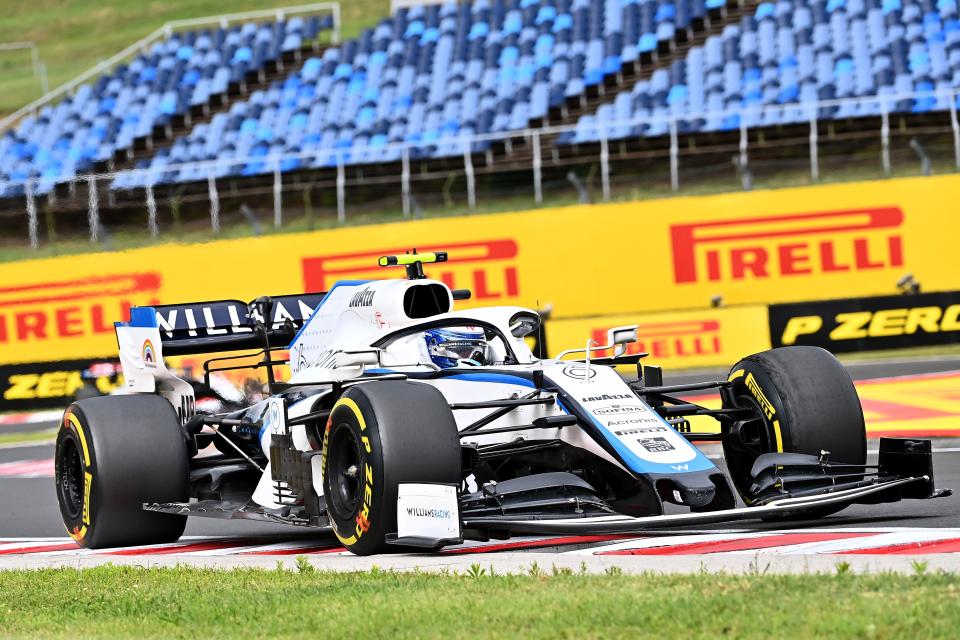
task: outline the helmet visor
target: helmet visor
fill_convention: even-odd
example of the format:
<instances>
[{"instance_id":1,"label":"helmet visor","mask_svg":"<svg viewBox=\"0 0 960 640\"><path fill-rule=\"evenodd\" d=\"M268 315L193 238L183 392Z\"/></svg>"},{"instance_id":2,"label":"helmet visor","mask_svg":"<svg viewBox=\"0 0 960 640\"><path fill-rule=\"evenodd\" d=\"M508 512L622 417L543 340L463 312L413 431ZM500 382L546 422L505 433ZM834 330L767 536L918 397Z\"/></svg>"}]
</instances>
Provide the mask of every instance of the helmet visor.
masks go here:
<instances>
[{"instance_id":1,"label":"helmet visor","mask_svg":"<svg viewBox=\"0 0 960 640\"><path fill-rule=\"evenodd\" d=\"M456 339L437 343L429 346L430 354L433 356L448 358L458 361L465 360L470 360L479 364L486 364L487 343L483 340L476 339Z\"/></svg>"}]
</instances>

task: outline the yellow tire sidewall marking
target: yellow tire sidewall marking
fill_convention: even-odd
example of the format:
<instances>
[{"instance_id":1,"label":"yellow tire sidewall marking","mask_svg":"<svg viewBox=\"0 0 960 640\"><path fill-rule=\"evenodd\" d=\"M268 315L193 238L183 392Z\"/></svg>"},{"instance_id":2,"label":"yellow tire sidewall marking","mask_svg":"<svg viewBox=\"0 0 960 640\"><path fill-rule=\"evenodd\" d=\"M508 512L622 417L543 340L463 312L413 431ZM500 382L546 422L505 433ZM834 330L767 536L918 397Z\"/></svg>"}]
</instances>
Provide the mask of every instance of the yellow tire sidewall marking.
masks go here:
<instances>
[{"instance_id":1,"label":"yellow tire sidewall marking","mask_svg":"<svg viewBox=\"0 0 960 640\"><path fill-rule=\"evenodd\" d=\"M90 507L91 501L90 502L93 480L93 474L89 471L91 468L91 459L85 433L78 418L72 413L65 413L65 422L72 426L80 442L83 455L85 468L84 475L84 483L81 516L81 527L75 532L68 529L68 533L73 540L79 543L83 540L88 530L88 525L91 525Z\"/></svg>"},{"instance_id":2,"label":"yellow tire sidewall marking","mask_svg":"<svg viewBox=\"0 0 960 640\"><path fill-rule=\"evenodd\" d=\"M75 415L71 413L67 413L65 416L66 420L73 426L80 440L84 458L85 467L89 469L91 465L91 461L88 447L84 432L79 421Z\"/></svg>"},{"instance_id":3,"label":"yellow tire sidewall marking","mask_svg":"<svg viewBox=\"0 0 960 640\"><path fill-rule=\"evenodd\" d=\"M777 452L782 453L783 451L783 445L781 432L779 420L774 420L772 423L775 435Z\"/></svg>"},{"instance_id":4,"label":"yellow tire sidewall marking","mask_svg":"<svg viewBox=\"0 0 960 640\"><path fill-rule=\"evenodd\" d=\"M334 405L331 411L331 417L338 407L343 406L349 408L354 414L360 427L361 432L366 432L366 426L365 420L359 407L353 399L345 397L341 397ZM358 538L354 533L348 536L342 536L333 520L331 519L332 530L341 543L347 546L355 544ZM364 439L367 446L367 452L370 452L369 445L365 436ZM324 469L325 475L328 470Z\"/></svg>"}]
</instances>

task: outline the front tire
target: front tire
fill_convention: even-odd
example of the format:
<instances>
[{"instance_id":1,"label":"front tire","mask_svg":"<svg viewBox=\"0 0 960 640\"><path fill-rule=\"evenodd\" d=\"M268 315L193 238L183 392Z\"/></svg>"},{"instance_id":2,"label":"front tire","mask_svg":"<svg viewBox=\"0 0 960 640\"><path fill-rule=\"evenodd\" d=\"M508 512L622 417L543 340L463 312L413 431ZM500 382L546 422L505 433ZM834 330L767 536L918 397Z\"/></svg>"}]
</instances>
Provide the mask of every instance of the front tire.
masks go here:
<instances>
[{"instance_id":1,"label":"front tire","mask_svg":"<svg viewBox=\"0 0 960 640\"><path fill-rule=\"evenodd\" d=\"M168 401L156 395L129 395L88 398L71 404L66 411L56 440L55 467L56 492L63 521L69 534L79 544L90 549L175 542L184 532L186 517L143 511L143 502L183 502L189 498L188 452L176 412Z\"/></svg>"},{"instance_id":2,"label":"front tire","mask_svg":"<svg viewBox=\"0 0 960 640\"><path fill-rule=\"evenodd\" d=\"M794 346L779 348L748 356L731 368L730 376L735 408L751 407L757 412L759 419L742 427L740 438L725 438L723 444L725 457L731 477L741 496L746 498L751 466L760 454L778 452L800 453L817 456L827 450L831 462L861 465L866 464L866 430L860 401L851 378L840 362L829 352L818 347ZM829 507L816 514L825 515L843 508Z\"/></svg>"},{"instance_id":3,"label":"front tire","mask_svg":"<svg viewBox=\"0 0 960 640\"><path fill-rule=\"evenodd\" d=\"M460 446L456 422L444 397L437 389L425 384L406 381L382 381L355 385L349 388L334 405L324 433L322 458L324 495L328 514L334 533L350 552L361 555L409 550L386 543L386 536L397 531L397 500L399 484L404 482L458 484L461 480Z\"/></svg>"}]
</instances>

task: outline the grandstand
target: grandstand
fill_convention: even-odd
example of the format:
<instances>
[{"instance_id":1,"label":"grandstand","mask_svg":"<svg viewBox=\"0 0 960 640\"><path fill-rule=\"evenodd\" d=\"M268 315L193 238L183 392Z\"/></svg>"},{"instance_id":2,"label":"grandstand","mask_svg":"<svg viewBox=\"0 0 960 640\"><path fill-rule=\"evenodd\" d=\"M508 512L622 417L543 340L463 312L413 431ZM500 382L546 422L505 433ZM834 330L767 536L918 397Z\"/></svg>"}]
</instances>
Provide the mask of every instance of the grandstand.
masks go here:
<instances>
[{"instance_id":1,"label":"grandstand","mask_svg":"<svg viewBox=\"0 0 960 640\"><path fill-rule=\"evenodd\" d=\"M956 113L960 74L960 20L956 0L781 0L775 3L723 0L477 0L403 6L356 38L336 45L321 35L334 26L329 11L246 21L232 26L175 31L56 102L44 104L0 134L0 207L21 225L30 219L35 242L37 200L53 213L88 213L90 219L156 216L157 203L175 200L197 216L226 214L248 202L272 208L278 225L282 211L301 207L289 193L335 208L342 223L349 189L352 204L383 198L383 184L390 184L406 215L420 198L456 185L472 208L480 194L515 184L543 201L545 185L565 188L568 175L599 170L602 199L610 198L612 182L647 184L668 174L672 190L697 172L738 171L744 187L758 170L802 166L815 181L834 146L838 162L858 149L874 153L881 172L889 174L897 158L944 156L960 165L960 133Z\"/></svg>"}]
</instances>

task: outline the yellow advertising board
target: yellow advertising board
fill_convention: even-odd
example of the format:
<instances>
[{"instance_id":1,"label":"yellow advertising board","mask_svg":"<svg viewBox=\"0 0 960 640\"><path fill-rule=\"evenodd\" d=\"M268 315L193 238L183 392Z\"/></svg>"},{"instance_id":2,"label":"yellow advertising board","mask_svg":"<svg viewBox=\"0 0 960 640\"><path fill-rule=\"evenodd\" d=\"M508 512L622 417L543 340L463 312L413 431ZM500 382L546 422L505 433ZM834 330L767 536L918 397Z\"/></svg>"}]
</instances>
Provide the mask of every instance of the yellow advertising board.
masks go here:
<instances>
[{"instance_id":1,"label":"yellow advertising board","mask_svg":"<svg viewBox=\"0 0 960 640\"><path fill-rule=\"evenodd\" d=\"M607 330L617 326L637 325L638 342L628 346L626 354L645 352L650 356L644 362L670 369L710 367L729 368L742 357L771 348L766 306L751 305L725 308L643 314L625 314L584 319L552 320L547 322L546 339L552 356L565 349L584 348L589 338L599 345L607 345ZM594 353L600 356L613 355L610 351Z\"/></svg>"},{"instance_id":2,"label":"yellow advertising board","mask_svg":"<svg viewBox=\"0 0 960 640\"><path fill-rule=\"evenodd\" d=\"M0 364L97 357L116 353L111 322L123 318L131 305L231 298L245 300L259 296L328 289L336 280L378 278L403 273L376 268L376 257L411 249L448 249L452 261L427 269L428 275L474 292L470 305L515 304L534 308L552 303L556 320L707 307L711 297L720 294L728 305L755 304L892 293L896 280L909 271L925 290L957 289L960 284L960 252L955 247L960 225L953 203L960 202L960 176L946 176L538 210L518 213L433 219L188 245L167 245L125 252L90 254L0 265Z\"/></svg>"}]
</instances>

